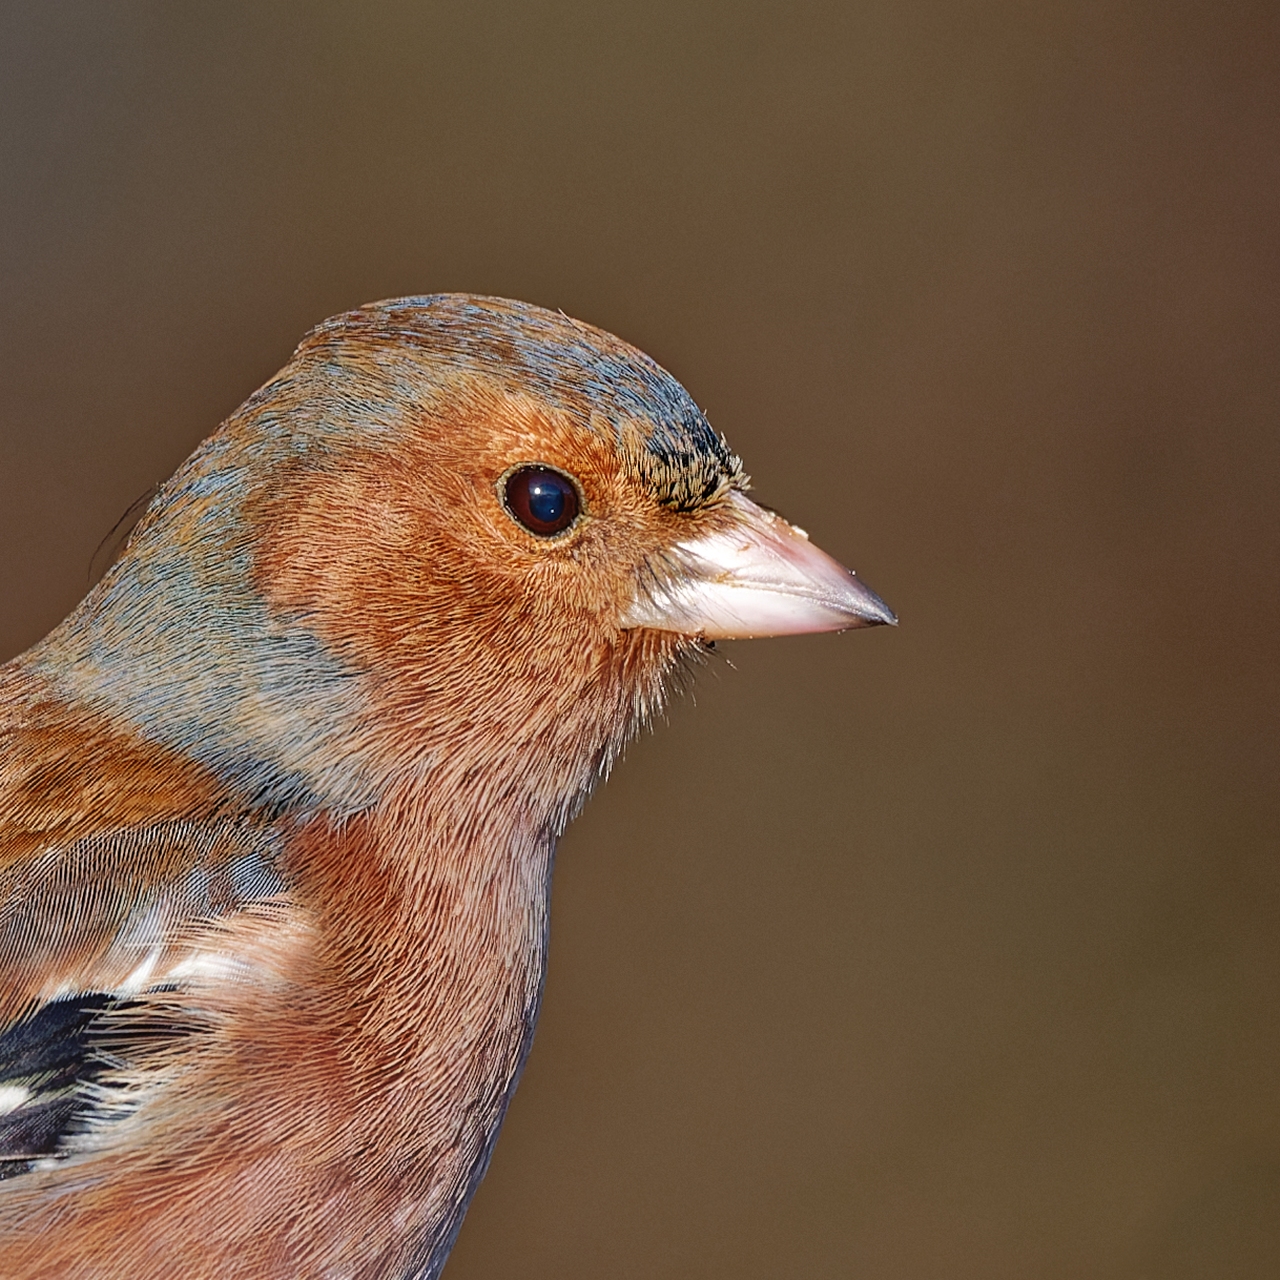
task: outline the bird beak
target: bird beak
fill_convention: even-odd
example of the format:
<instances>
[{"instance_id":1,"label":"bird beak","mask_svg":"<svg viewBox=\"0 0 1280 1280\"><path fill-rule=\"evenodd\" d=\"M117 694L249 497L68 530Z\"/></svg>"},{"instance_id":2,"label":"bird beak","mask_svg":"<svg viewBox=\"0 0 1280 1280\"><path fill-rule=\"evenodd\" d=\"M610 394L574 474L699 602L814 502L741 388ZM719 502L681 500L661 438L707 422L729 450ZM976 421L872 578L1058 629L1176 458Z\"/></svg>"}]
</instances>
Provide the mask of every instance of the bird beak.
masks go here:
<instances>
[{"instance_id":1,"label":"bird beak","mask_svg":"<svg viewBox=\"0 0 1280 1280\"><path fill-rule=\"evenodd\" d=\"M718 530L670 547L666 564L641 586L622 620L623 628L649 628L714 639L746 638L831 631L898 623L891 609L849 571L810 542L805 532L735 491L726 499L732 519Z\"/></svg>"}]
</instances>

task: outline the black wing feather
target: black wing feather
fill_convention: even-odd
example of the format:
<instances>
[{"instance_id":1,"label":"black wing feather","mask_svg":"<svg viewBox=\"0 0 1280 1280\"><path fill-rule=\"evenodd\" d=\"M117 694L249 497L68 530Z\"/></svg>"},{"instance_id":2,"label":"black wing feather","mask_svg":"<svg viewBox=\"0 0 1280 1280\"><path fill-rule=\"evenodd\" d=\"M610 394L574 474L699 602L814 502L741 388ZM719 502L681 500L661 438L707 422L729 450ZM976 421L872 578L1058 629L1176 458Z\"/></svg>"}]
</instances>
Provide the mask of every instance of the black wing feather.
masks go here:
<instances>
[{"instance_id":1,"label":"black wing feather","mask_svg":"<svg viewBox=\"0 0 1280 1280\"><path fill-rule=\"evenodd\" d=\"M0 1032L0 1099L9 1089L8 1109L0 1114L0 1180L30 1171L38 1160L64 1154L67 1139L85 1131L92 1116L101 1112L112 1076L118 1077L121 1069L136 1065L151 1051L199 1029L194 1019L178 1017L153 1001L130 1000L97 991L54 1000L36 1008Z\"/></svg>"}]
</instances>

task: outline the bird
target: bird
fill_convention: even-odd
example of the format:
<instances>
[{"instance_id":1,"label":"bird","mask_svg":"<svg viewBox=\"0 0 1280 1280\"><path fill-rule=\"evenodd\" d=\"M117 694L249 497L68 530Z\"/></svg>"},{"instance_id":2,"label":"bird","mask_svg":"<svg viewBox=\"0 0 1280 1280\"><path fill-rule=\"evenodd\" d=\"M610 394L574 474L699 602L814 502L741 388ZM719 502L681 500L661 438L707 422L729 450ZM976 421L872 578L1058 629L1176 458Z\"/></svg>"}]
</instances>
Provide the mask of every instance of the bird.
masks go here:
<instances>
[{"instance_id":1,"label":"bird","mask_svg":"<svg viewBox=\"0 0 1280 1280\"><path fill-rule=\"evenodd\" d=\"M743 466L674 376L622 339L560 313L505 299L442 293L368 304L320 323L283 368L210 435L157 493L104 577L46 639L0 668L0 1273L8 1280L382 1280L438 1277L489 1160L537 1023L545 973L551 864L555 841L629 741L719 639L841 630L896 622L883 600L782 517L752 500Z\"/></svg>"}]
</instances>

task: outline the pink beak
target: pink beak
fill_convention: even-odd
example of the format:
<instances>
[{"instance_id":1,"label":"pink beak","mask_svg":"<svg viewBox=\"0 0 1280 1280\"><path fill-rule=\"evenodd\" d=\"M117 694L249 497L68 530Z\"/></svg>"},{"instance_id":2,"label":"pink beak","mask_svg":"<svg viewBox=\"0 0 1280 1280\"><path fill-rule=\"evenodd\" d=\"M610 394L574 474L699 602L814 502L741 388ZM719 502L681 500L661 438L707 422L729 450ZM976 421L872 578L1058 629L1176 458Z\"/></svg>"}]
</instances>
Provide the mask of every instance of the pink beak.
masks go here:
<instances>
[{"instance_id":1,"label":"pink beak","mask_svg":"<svg viewBox=\"0 0 1280 1280\"><path fill-rule=\"evenodd\" d=\"M894 613L850 571L812 544L804 532L735 491L727 498L735 518L723 529L672 547L670 569L641 589L621 620L624 628L646 627L715 639L746 638L830 631L897 623Z\"/></svg>"}]
</instances>

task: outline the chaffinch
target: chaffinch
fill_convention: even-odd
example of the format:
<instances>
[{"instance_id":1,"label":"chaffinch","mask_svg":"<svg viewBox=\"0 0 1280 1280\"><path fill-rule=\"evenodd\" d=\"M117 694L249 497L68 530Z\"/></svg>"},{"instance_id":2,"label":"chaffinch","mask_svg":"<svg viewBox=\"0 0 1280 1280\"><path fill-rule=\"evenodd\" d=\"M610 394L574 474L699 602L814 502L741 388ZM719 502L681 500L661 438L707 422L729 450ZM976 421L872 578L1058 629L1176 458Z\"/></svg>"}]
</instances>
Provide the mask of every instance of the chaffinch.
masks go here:
<instances>
[{"instance_id":1,"label":"chaffinch","mask_svg":"<svg viewBox=\"0 0 1280 1280\"><path fill-rule=\"evenodd\" d=\"M517 302L447 294L374 304L324 322L306 337L287 366L206 440L158 493L115 564L64 624L0 672L0 1273L9 1280L437 1277L487 1163L536 1023L545 963L550 857L557 836L700 647L718 638L833 630L895 621L885 604L794 527L751 501L741 466L678 382L641 352L586 324Z\"/></svg>"}]
</instances>

